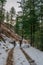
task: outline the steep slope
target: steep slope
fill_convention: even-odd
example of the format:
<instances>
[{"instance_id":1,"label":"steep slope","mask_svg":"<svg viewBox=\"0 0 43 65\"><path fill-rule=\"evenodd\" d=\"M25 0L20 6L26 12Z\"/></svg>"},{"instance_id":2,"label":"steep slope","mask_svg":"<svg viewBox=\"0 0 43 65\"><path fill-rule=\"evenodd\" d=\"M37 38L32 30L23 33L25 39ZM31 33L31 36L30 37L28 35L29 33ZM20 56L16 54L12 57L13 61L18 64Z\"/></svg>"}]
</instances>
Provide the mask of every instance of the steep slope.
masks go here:
<instances>
[{"instance_id":1,"label":"steep slope","mask_svg":"<svg viewBox=\"0 0 43 65\"><path fill-rule=\"evenodd\" d=\"M3 33L7 35L9 37L11 37L19 41L20 37L21 36L19 36L7 27L6 24L1 24L1 28Z\"/></svg>"}]
</instances>

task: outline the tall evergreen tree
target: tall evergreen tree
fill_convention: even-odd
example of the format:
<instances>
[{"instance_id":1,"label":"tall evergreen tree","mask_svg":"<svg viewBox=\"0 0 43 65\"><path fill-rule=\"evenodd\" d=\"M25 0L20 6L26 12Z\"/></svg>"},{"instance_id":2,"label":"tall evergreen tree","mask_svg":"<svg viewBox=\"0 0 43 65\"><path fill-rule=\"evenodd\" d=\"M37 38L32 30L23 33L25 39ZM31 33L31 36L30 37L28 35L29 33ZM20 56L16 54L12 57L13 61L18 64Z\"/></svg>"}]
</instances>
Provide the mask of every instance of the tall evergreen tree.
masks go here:
<instances>
[{"instance_id":1,"label":"tall evergreen tree","mask_svg":"<svg viewBox=\"0 0 43 65\"><path fill-rule=\"evenodd\" d=\"M3 20L4 16L3 11L3 7L5 4L6 0L0 0L0 29L1 27L1 23ZM0 32L1 32L1 31L0 30Z\"/></svg>"},{"instance_id":2,"label":"tall evergreen tree","mask_svg":"<svg viewBox=\"0 0 43 65\"><path fill-rule=\"evenodd\" d=\"M16 12L14 7L11 7L10 14L10 28L12 28L13 17L15 16Z\"/></svg>"},{"instance_id":3,"label":"tall evergreen tree","mask_svg":"<svg viewBox=\"0 0 43 65\"><path fill-rule=\"evenodd\" d=\"M26 0L25 2L25 0L21 2L24 2L19 4L22 6L20 6L22 9L23 14L22 18L22 22L24 31L23 30L24 34L22 35L26 34L27 36L30 35L31 42L31 46L34 41L34 37L35 33L38 23L37 19L38 21L38 14L36 14L37 12L36 8L38 8L37 5L39 2L39 0Z\"/></svg>"},{"instance_id":4,"label":"tall evergreen tree","mask_svg":"<svg viewBox=\"0 0 43 65\"><path fill-rule=\"evenodd\" d=\"M40 27L40 42L41 40L40 47L42 51L43 49L43 0L41 0L40 3L40 18L41 22Z\"/></svg>"},{"instance_id":5,"label":"tall evergreen tree","mask_svg":"<svg viewBox=\"0 0 43 65\"><path fill-rule=\"evenodd\" d=\"M7 11L6 16L6 20L8 24L9 22L9 13Z\"/></svg>"}]
</instances>

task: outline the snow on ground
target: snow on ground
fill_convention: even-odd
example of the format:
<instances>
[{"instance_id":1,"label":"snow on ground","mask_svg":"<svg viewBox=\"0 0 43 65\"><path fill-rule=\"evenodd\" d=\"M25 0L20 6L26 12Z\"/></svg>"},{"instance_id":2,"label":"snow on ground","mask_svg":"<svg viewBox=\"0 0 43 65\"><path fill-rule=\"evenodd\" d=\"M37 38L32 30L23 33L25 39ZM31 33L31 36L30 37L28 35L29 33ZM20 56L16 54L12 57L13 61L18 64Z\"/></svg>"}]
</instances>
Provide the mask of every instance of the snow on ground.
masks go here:
<instances>
[{"instance_id":1,"label":"snow on ground","mask_svg":"<svg viewBox=\"0 0 43 65\"><path fill-rule=\"evenodd\" d=\"M20 46L23 48L29 48L30 46L30 44L26 43L24 43Z\"/></svg>"},{"instance_id":2,"label":"snow on ground","mask_svg":"<svg viewBox=\"0 0 43 65\"><path fill-rule=\"evenodd\" d=\"M13 39L6 37L4 34L3 37L4 38L6 43L5 43L2 41L0 41L0 65L5 65L6 64L7 56L8 58L8 53L14 46L10 43L12 40ZM28 43L26 44L24 44L23 42L22 47L27 54L34 60L36 61L34 62L38 65L43 65L43 52L42 52L35 48L31 47ZM16 42L16 47L14 49L13 57L14 55L13 60L14 60L13 65L15 64L16 65L31 65L29 63L20 49L20 45L18 43L20 42Z\"/></svg>"},{"instance_id":3,"label":"snow on ground","mask_svg":"<svg viewBox=\"0 0 43 65\"><path fill-rule=\"evenodd\" d=\"M13 57L13 61L14 59L13 65L31 65L29 63L20 49L19 45L18 43L14 50Z\"/></svg>"},{"instance_id":4,"label":"snow on ground","mask_svg":"<svg viewBox=\"0 0 43 65\"><path fill-rule=\"evenodd\" d=\"M6 47L3 47L3 45L2 46L0 45L0 65L5 65L6 57L7 59L7 54L4 48ZM4 43L0 42L0 44L2 44Z\"/></svg>"},{"instance_id":5,"label":"snow on ground","mask_svg":"<svg viewBox=\"0 0 43 65\"><path fill-rule=\"evenodd\" d=\"M9 43L8 39L11 39L5 36L6 42L5 44L3 41L0 41L0 65L5 65L6 64L7 56L8 58L8 53L11 49L12 47L13 49L13 45ZM7 39L6 40L6 38L7 38Z\"/></svg>"},{"instance_id":6,"label":"snow on ground","mask_svg":"<svg viewBox=\"0 0 43 65\"><path fill-rule=\"evenodd\" d=\"M43 52L38 50L38 49L31 47L27 48L23 48L26 53L34 60L35 60L36 64L39 65L43 65Z\"/></svg>"}]
</instances>

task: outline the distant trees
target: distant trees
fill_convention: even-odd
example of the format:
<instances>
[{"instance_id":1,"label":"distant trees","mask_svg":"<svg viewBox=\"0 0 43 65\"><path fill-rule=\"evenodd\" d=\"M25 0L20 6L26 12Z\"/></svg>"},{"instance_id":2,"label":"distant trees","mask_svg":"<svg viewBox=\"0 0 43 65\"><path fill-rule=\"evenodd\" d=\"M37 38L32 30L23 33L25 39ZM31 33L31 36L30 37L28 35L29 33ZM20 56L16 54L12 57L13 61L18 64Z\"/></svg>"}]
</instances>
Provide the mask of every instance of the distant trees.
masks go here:
<instances>
[{"instance_id":1,"label":"distant trees","mask_svg":"<svg viewBox=\"0 0 43 65\"><path fill-rule=\"evenodd\" d=\"M0 33L1 31L1 23L5 22L4 21L5 19L7 23L8 21L8 25L12 25L12 23L14 17L16 12L15 13L15 8L13 6L10 11L11 12L6 12L5 14L5 11L4 6L6 2L6 0L0 0ZM9 24L10 22L11 24Z\"/></svg>"},{"instance_id":2,"label":"distant trees","mask_svg":"<svg viewBox=\"0 0 43 65\"><path fill-rule=\"evenodd\" d=\"M10 23L12 24L13 17L15 16L16 12L14 7L11 7L10 14Z\"/></svg>"},{"instance_id":3,"label":"distant trees","mask_svg":"<svg viewBox=\"0 0 43 65\"><path fill-rule=\"evenodd\" d=\"M14 27L12 26L14 22L14 17L15 19L16 12L14 7L11 7L10 11L8 12L7 10L6 15L6 22L8 26L10 29L15 29L11 27Z\"/></svg>"}]
</instances>

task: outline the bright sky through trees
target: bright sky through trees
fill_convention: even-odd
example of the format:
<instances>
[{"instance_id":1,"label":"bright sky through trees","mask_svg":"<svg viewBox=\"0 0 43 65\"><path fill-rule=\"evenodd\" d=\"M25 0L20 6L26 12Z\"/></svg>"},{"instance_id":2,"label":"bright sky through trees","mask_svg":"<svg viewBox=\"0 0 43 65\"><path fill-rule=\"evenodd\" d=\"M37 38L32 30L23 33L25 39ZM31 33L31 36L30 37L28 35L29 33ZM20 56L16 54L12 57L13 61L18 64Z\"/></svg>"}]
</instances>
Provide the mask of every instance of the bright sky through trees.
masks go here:
<instances>
[{"instance_id":1,"label":"bright sky through trees","mask_svg":"<svg viewBox=\"0 0 43 65\"><path fill-rule=\"evenodd\" d=\"M16 2L21 0L7 0L6 4L4 8L7 10L5 11L10 11L10 9L13 5L16 10L16 12L20 11L22 9L19 8L19 4Z\"/></svg>"}]
</instances>

